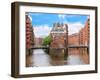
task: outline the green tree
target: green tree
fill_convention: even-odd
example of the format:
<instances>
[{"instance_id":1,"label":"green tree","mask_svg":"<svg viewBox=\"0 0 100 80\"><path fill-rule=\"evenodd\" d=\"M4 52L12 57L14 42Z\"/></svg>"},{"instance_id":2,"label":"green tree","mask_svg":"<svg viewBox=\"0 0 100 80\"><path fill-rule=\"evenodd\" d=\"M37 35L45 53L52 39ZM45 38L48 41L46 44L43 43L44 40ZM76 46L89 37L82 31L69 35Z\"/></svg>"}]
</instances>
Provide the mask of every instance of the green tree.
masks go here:
<instances>
[{"instance_id":1,"label":"green tree","mask_svg":"<svg viewBox=\"0 0 100 80\"><path fill-rule=\"evenodd\" d=\"M51 37L50 36L46 36L43 40L43 45L45 46L50 45L51 41Z\"/></svg>"}]
</instances>

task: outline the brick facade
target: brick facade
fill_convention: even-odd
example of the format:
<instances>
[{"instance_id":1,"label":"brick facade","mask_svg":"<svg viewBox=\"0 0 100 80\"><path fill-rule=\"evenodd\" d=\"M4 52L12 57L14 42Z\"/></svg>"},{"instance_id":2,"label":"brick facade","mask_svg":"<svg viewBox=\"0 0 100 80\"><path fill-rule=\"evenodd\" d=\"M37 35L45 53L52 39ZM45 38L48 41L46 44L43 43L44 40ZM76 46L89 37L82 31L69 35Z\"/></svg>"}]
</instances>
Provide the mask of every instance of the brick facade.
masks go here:
<instances>
[{"instance_id":1,"label":"brick facade","mask_svg":"<svg viewBox=\"0 0 100 80\"><path fill-rule=\"evenodd\" d=\"M88 19L83 29L81 31L80 29L79 36L79 41L80 45L82 45L89 46L90 32L90 22L89 21L91 20ZM85 48L84 49L80 49L80 54L82 58L85 63L89 64L89 49Z\"/></svg>"},{"instance_id":2,"label":"brick facade","mask_svg":"<svg viewBox=\"0 0 100 80\"><path fill-rule=\"evenodd\" d=\"M90 26L89 22L90 24L89 20L89 18L86 22L85 26L78 32L80 33L76 33L68 36L68 45L76 45L77 46L78 45L89 46L89 42L90 36L89 37L90 33L90 29L89 31L90 27ZM74 54L74 55L78 54L83 58L84 62L88 64L89 62L89 53L87 49L88 48L80 48L82 49L78 48L80 49L76 48L72 48L68 50L68 54Z\"/></svg>"},{"instance_id":3,"label":"brick facade","mask_svg":"<svg viewBox=\"0 0 100 80\"><path fill-rule=\"evenodd\" d=\"M67 37L68 37L68 27L67 24L60 24L60 23L56 23L53 26L52 30L51 30L50 36L51 36L52 40L51 44L50 44L50 47L52 47L52 48L62 48L65 47L66 45L68 45L68 40L67 40L68 39ZM67 38L67 39L66 39Z\"/></svg>"},{"instance_id":4,"label":"brick facade","mask_svg":"<svg viewBox=\"0 0 100 80\"><path fill-rule=\"evenodd\" d=\"M84 27L84 28L81 29L79 33L79 44L82 45L89 45L89 39L90 35L89 37L90 34L90 30L89 32L90 26L89 22L90 24L89 20L90 19L88 19Z\"/></svg>"},{"instance_id":5,"label":"brick facade","mask_svg":"<svg viewBox=\"0 0 100 80\"><path fill-rule=\"evenodd\" d=\"M79 34L77 33L73 34L68 36L68 45L79 45Z\"/></svg>"},{"instance_id":6,"label":"brick facade","mask_svg":"<svg viewBox=\"0 0 100 80\"><path fill-rule=\"evenodd\" d=\"M73 45L78 46L79 44L79 34L77 33L73 34L68 36L68 45L70 45L75 46ZM72 48L68 49L68 54L71 55L75 55L79 54L79 49L75 48Z\"/></svg>"},{"instance_id":7,"label":"brick facade","mask_svg":"<svg viewBox=\"0 0 100 80\"><path fill-rule=\"evenodd\" d=\"M32 26L30 17L27 15L26 16L26 54L28 54L33 51L29 51L32 46L33 46L34 42L34 38L33 27Z\"/></svg>"},{"instance_id":8,"label":"brick facade","mask_svg":"<svg viewBox=\"0 0 100 80\"><path fill-rule=\"evenodd\" d=\"M41 46L43 43L43 38L35 38L34 41L34 45L39 46Z\"/></svg>"}]
</instances>

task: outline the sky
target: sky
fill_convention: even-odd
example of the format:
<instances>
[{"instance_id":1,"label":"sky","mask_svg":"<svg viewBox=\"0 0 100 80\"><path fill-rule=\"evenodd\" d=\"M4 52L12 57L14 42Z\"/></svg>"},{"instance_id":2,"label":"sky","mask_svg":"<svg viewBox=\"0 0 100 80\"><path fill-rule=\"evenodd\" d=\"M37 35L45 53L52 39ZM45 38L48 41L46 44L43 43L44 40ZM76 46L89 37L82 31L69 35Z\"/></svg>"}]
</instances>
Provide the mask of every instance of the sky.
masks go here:
<instances>
[{"instance_id":1,"label":"sky","mask_svg":"<svg viewBox=\"0 0 100 80\"><path fill-rule=\"evenodd\" d=\"M80 29L81 30L83 28L86 22L89 17L88 15L84 15L74 14L60 14L46 13L40 13L29 12L25 13L28 14L31 19L33 28L34 28L35 37L42 37L42 38L49 35L50 32L52 28L54 23L59 23L57 22L61 23L65 23L68 24L68 34L70 35L76 33L78 33Z\"/></svg>"}]
</instances>

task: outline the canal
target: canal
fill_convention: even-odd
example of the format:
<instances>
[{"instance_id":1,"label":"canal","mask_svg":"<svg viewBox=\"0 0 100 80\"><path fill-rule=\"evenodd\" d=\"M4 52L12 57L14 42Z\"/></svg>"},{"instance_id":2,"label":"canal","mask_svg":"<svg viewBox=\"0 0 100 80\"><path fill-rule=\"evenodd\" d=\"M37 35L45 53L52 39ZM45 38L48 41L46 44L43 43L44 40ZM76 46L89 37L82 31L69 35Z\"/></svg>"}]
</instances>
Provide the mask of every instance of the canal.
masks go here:
<instances>
[{"instance_id":1,"label":"canal","mask_svg":"<svg viewBox=\"0 0 100 80\"><path fill-rule=\"evenodd\" d=\"M67 60L64 60L64 54L56 53L58 54L54 53L56 54L48 54L42 49L34 49L32 55L27 56L29 55L27 55L26 60L27 64L25 65L28 67L32 67L36 66L34 67L47 66L57 66L61 65L59 66L64 65L75 65L84 64L84 63L80 57L79 55L68 55L68 56Z\"/></svg>"},{"instance_id":2,"label":"canal","mask_svg":"<svg viewBox=\"0 0 100 80\"><path fill-rule=\"evenodd\" d=\"M32 61L33 59L33 66L51 66L50 61L51 63L51 59L49 55L42 49L34 49L33 52Z\"/></svg>"}]
</instances>

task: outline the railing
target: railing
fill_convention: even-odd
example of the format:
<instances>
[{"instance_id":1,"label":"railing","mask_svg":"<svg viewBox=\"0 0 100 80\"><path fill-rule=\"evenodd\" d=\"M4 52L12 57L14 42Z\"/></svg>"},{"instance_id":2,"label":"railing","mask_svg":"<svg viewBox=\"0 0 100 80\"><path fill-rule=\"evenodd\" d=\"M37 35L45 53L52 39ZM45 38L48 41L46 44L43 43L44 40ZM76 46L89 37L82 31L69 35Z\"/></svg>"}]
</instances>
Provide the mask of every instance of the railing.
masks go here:
<instances>
[{"instance_id":1,"label":"railing","mask_svg":"<svg viewBox=\"0 0 100 80\"><path fill-rule=\"evenodd\" d=\"M47 46L34 46L30 48L33 49L49 49L47 48L55 49L59 49L72 48L89 48L89 46L83 45L69 45L66 47L54 48Z\"/></svg>"},{"instance_id":2,"label":"railing","mask_svg":"<svg viewBox=\"0 0 100 80\"><path fill-rule=\"evenodd\" d=\"M68 45L68 48L89 48L89 46L85 45Z\"/></svg>"},{"instance_id":3,"label":"railing","mask_svg":"<svg viewBox=\"0 0 100 80\"><path fill-rule=\"evenodd\" d=\"M88 55L89 53L89 46L85 45L68 45L68 49L71 51L73 51L69 49L74 49L72 50L77 49L78 49L81 54L87 53Z\"/></svg>"},{"instance_id":4,"label":"railing","mask_svg":"<svg viewBox=\"0 0 100 80\"><path fill-rule=\"evenodd\" d=\"M46 46L35 46L31 47L31 49L48 49L50 47Z\"/></svg>"}]
</instances>

